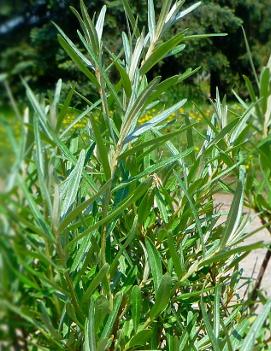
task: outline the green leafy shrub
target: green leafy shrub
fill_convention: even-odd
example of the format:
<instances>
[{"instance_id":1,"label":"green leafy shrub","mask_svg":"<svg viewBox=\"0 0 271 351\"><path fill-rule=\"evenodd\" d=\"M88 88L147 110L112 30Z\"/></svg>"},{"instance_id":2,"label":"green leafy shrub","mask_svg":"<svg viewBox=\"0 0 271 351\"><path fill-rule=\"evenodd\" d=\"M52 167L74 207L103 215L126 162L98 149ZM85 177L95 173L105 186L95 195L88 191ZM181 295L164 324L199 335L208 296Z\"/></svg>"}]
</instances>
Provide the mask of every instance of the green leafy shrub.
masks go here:
<instances>
[{"instance_id":1,"label":"green leafy shrub","mask_svg":"<svg viewBox=\"0 0 271 351\"><path fill-rule=\"evenodd\" d=\"M259 350L264 350L269 331L271 302L262 297L265 306L257 319L251 311L251 301L244 297L241 301L239 262L253 249L263 247L262 243L247 245L242 243L249 234L241 221L246 175L240 132L249 109L242 115L229 120L226 102L218 96L211 119L202 114L207 123L206 130L199 129L195 120L184 112L178 128L167 130L174 121L168 121L168 117L180 110L186 103L184 99L172 106L166 106L148 121L139 120L159 103L162 94L192 74L192 69L162 81L159 76L148 82L146 75L150 69L166 56L183 49L183 44L194 37L182 32L164 41L163 36L167 29L199 5L182 10L183 1L164 1L160 14L155 14L152 0L148 1L148 31L140 30L126 0L123 1L129 32L122 33L123 49L118 55L107 51L103 44L102 35L106 9L105 5L94 22L81 1L81 15L74 9L81 26L80 39L88 54L84 55L59 28L59 41L80 70L89 78L89 84L97 89L100 97L96 102L87 101L79 92L71 91L60 105L62 81L58 81L52 101L40 101L25 83L32 110L25 112L20 142L13 143L16 160L7 185L6 194L2 195L1 276L1 338L6 349L13 347L25 350L214 350L251 350L256 342ZM223 188L235 193L226 222L221 224L221 215L214 203L213 195ZM88 106L68 125L63 122L70 108L73 94L79 95ZM88 123L73 133L72 128L86 116ZM119 74L117 82L111 79L111 70L117 70ZM110 66L105 66L105 54L111 57ZM243 277L244 285L250 282Z\"/></svg>"}]
</instances>

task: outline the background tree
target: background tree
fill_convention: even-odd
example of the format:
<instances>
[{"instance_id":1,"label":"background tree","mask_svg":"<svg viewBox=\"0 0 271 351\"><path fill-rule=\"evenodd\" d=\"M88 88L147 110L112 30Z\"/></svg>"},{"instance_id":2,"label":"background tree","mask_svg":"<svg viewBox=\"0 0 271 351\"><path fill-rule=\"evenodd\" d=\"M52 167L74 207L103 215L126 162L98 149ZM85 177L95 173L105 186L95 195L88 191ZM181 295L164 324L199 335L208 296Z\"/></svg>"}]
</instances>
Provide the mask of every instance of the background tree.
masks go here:
<instances>
[{"instance_id":1,"label":"background tree","mask_svg":"<svg viewBox=\"0 0 271 351\"><path fill-rule=\"evenodd\" d=\"M172 69L177 70L182 66L187 66L191 61L198 65L202 66L203 71L209 74L210 91L211 97L215 96L216 86L219 86L221 93L230 93L232 88L242 83L242 78L241 74L251 75L251 71L241 27L242 24L247 34L248 40L252 50L253 60L258 69L266 63L270 54L271 26L271 0L264 0L260 2L250 0L203 0L201 6L183 21L178 24L184 29L187 28L194 33L204 33L223 32L228 33L228 37L217 37L202 41L195 41L192 45L190 44L185 56L170 59L175 63L170 65L164 65ZM195 1L188 0L187 5L192 5Z\"/></svg>"},{"instance_id":2,"label":"background tree","mask_svg":"<svg viewBox=\"0 0 271 351\"><path fill-rule=\"evenodd\" d=\"M201 33L224 32L228 33L228 37L212 38L202 41L195 41L189 45L184 55L171 56L163 61L157 70L151 72L152 75L159 74L166 76L183 70L190 65L203 67L201 71L209 78L210 95L214 96L216 85L224 93L230 93L233 86L238 85L243 81L240 72L250 75L250 67L242 34L241 25L245 28L252 51L254 61L257 68L265 63L269 55L271 26L271 0L263 0L259 2L251 0L203 0L201 6L183 21L173 30L183 30L187 28L193 33ZM77 0L25 0L2 0L0 7L0 71L8 74L13 91L17 97L24 95L19 75L30 81L37 91L44 92L53 88L57 77L63 77L66 86L79 85L81 90L88 95L89 88L86 81L80 77L73 63L67 59L57 41L56 30L52 23L54 20L76 43L76 22L69 7L79 5ZM121 0L112 1L98 0L85 0L86 4L92 14L105 3L111 8L105 32L105 42L109 49L117 49L120 44L116 39L118 34L126 25L125 19L121 10ZM144 22L147 14L147 0L134 0L132 8L136 16L140 14L139 20ZM193 4L196 0L186 0L186 6ZM157 9L161 6L162 0L156 0Z\"/></svg>"}]
</instances>

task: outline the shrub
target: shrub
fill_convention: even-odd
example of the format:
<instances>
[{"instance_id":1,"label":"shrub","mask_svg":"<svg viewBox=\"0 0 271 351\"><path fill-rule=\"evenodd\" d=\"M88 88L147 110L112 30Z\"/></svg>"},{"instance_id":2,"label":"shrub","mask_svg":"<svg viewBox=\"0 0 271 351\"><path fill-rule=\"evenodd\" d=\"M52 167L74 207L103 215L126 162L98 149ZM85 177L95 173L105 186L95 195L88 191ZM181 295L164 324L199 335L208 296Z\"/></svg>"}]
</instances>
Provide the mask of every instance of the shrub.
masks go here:
<instances>
[{"instance_id":1,"label":"shrub","mask_svg":"<svg viewBox=\"0 0 271 351\"><path fill-rule=\"evenodd\" d=\"M176 118L182 119L180 127L167 131L173 122L166 119L186 104L186 98L171 106L165 106L161 112L142 124L137 121L159 102L161 95L193 73L192 69L162 81L159 76L148 82L146 75L151 68L166 56L184 50L184 43L194 38L179 32L164 42L163 36L168 28L199 5L182 10L183 1L164 1L161 13L156 16L152 0L148 1L148 31L140 30L130 10L129 3L123 0L129 31L122 34L123 50L118 54L107 51L103 44L102 33L106 10L105 5L94 22L81 1L81 15L75 10L82 32L77 32L89 56L84 56L60 29L59 41L101 97L95 102L88 101L78 92L71 91L60 105L61 80L57 84L52 101L40 101L25 83L32 110L26 111L20 141L13 146L16 159L6 193L2 197L1 276L1 314L3 318L1 333L6 349L13 347L24 350L216 350L251 350L257 338L258 349L263 350L268 336L270 301L266 302L261 314L255 319L251 307L252 301L242 296L239 290L241 275L239 263L250 251L264 245L260 243L248 245L242 243L249 233L243 224L242 209L246 178L242 128L251 109L229 121L226 102L217 96L212 119L202 115L208 124L207 130L198 129L196 122L186 113ZM226 222L221 224L221 214L213 202L213 195L223 188L235 193ZM88 105L71 125L62 124L75 92ZM72 126L86 116L89 122L76 133L71 132ZM118 82L111 81L111 72L115 68L119 73ZM109 55L111 59L109 66L105 66L104 55ZM243 276L244 285L250 283Z\"/></svg>"}]
</instances>

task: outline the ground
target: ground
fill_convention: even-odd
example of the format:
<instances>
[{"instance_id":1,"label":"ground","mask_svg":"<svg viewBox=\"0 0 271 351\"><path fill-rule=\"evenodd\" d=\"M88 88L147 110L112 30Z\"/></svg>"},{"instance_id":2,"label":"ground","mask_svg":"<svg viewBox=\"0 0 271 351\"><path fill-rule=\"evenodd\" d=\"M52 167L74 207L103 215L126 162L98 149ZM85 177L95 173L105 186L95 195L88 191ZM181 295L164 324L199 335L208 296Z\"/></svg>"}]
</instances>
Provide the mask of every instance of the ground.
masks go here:
<instances>
[{"instance_id":1,"label":"ground","mask_svg":"<svg viewBox=\"0 0 271 351\"><path fill-rule=\"evenodd\" d=\"M244 271L244 276L256 278L257 277L264 258L266 253L266 249L258 249L253 251L242 261L241 266ZM263 241L269 243L271 242L271 237L269 233L266 229L264 229L259 231L259 232L248 238L244 244L251 244L256 242ZM228 194L221 194L216 194L215 201L216 203L222 206L221 210L228 212L232 201L232 195ZM271 263L270 261L262 281L262 287L271 298ZM261 227L261 222L258 216L254 213L249 212L248 209L244 209L244 212L249 213L251 219L251 223L249 226L248 231L253 231Z\"/></svg>"}]
</instances>

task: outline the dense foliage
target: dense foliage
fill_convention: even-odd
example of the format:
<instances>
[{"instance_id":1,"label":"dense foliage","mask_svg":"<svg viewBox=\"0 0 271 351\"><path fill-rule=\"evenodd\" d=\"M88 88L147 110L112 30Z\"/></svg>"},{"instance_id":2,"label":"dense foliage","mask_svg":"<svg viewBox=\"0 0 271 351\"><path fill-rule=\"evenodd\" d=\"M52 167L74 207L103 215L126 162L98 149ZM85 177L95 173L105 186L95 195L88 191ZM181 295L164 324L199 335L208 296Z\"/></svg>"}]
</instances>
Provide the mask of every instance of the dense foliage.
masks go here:
<instances>
[{"instance_id":1,"label":"dense foliage","mask_svg":"<svg viewBox=\"0 0 271 351\"><path fill-rule=\"evenodd\" d=\"M267 245L263 243L248 245L243 242L249 235L248 218L242 214L244 202L260 213L264 225L270 229L270 164L271 64L264 67L260 76L255 76L257 88L245 79L251 102L245 101L235 93L242 107L242 113L230 113L225 99L221 100L218 91L210 116L200 112L206 124L200 127L183 108L187 101L183 98L174 105L161 104L162 97L171 87L179 85L194 73L192 69L164 79L159 76L151 79L146 76L165 57L184 49L183 44L196 39L205 39L206 35L191 35L185 31L168 36L168 30L186 17L196 6L183 10L183 1L164 1L160 12L155 12L153 1L149 0L147 21L144 29L136 23L128 1L123 1L128 28L121 36L121 49L117 52L108 51L102 39L107 7L102 7L94 21L81 0L80 13L73 9L81 27L78 33L84 51L79 50L61 28L57 27L59 43L96 92L97 99L92 103L78 89L63 95L61 79L57 84L54 94L44 99L37 96L24 80L30 107L25 110L21 123L20 137L16 139L10 129L8 134L14 151L15 161L6 185L5 194L1 194L0 279L0 348L37 351L48 350L154 350L180 351L184 350L245 351L270 349L271 300L243 274L238 264L250 251ZM225 222L213 199L213 195L222 190L235 194ZM65 118L72 110L74 94L78 96L85 106L71 124L64 123ZM86 117L87 123L74 131L72 127ZM151 119L142 120L155 106L157 111ZM255 314L256 305L261 305L261 314ZM247 293L240 289L241 284L248 289ZM167 120L171 115L180 121Z\"/></svg>"}]
</instances>

